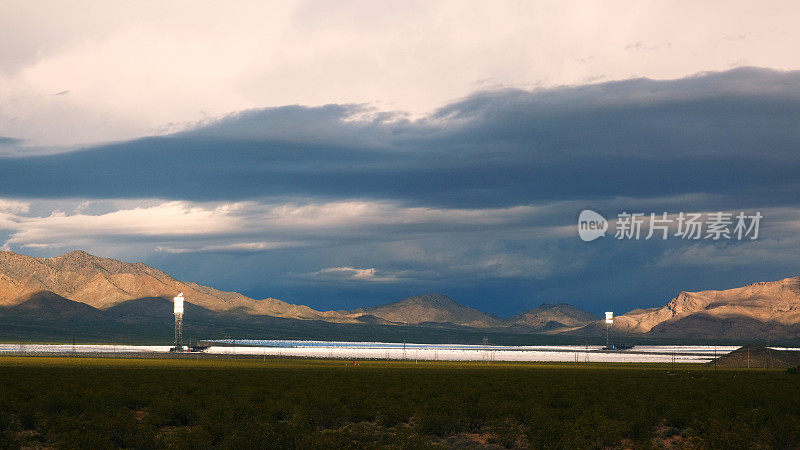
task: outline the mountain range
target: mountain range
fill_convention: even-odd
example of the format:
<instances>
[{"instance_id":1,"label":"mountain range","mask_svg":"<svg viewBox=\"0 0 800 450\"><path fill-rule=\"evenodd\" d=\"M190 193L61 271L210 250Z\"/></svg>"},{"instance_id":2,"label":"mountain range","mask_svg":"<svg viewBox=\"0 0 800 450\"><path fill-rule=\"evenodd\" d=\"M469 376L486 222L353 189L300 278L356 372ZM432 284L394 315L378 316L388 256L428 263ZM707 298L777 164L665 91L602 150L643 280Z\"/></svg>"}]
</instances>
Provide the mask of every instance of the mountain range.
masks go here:
<instances>
[{"instance_id":1,"label":"mountain range","mask_svg":"<svg viewBox=\"0 0 800 450\"><path fill-rule=\"evenodd\" d=\"M52 258L37 258L0 250L0 325L20 336L31 326L75 334L77 329L90 333L94 326L112 331L114 327L156 327L164 335L171 318L171 297L183 291L188 303L186 313L202 333L224 329L253 334L277 327L292 336L307 337L312 329L319 338L336 338L344 332L359 335L366 330L406 334L446 329L467 333L478 332L573 336L602 336L607 330L600 317L565 303L545 304L506 319L461 304L442 294L425 294L382 305L345 311L318 311L304 305L294 305L274 298L254 299L235 292L227 292L190 282L180 281L162 271L140 263L128 263L76 251ZM634 310L616 317L610 331L614 335L672 338L718 339L773 338L788 339L800 337L800 276L772 282L764 282L722 291L682 292L663 307Z\"/></svg>"},{"instance_id":2,"label":"mountain range","mask_svg":"<svg viewBox=\"0 0 800 450\"><path fill-rule=\"evenodd\" d=\"M15 306L47 293L104 310L140 298L159 298L170 299L181 291L190 303L214 312L255 316L267 316L303 320L316 320L337 323L374 323L400 325L441 324L480 328L521 325L532 329L570 327L590 322L598 317L566 305L545 305L509 319L503 319L460 304L441 294L428 294L409 298L393 303L347 311L318 311L304 305L296 305L272 298L256 300L235 292L227 292L194 283L179 281L164 272L141 263L128 263L92 255L83 251L75 251L52 258L36 258L2 250L0 254L0 306Z\"/></svg>"},{"instance_id":3,"label":"mountain range","mask_svg":"<svg viewBox=\"0 0 800 450\"><path fill-rule=\"evenodd\" d=\"M645 333L655 336L666 336L685 335L697 338L723 337L734 338L752 337L761 338L775 337L779 338L800 337L800 276L769 282L760 282L737 288L717 291L711 290L696 292L681 292L666 305L658 308L638 309L629 312L615 319L614 329L621 332L636 333Z\"/></svg>"}]
</instances>

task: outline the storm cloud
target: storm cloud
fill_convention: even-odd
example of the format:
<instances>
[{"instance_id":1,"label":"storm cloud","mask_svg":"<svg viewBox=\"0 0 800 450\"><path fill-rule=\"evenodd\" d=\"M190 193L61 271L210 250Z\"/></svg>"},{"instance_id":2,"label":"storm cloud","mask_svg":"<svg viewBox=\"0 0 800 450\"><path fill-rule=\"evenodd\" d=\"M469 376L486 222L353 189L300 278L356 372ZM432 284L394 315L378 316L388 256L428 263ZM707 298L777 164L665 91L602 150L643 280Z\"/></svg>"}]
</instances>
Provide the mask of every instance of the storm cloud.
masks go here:
<instances>
[{"instance_id":1,"label":"storm cloud","mask_svg":"<svg viewBox=\"0 0 800 450\"><path fill-rule=\"evenodd\" d=\"M391 199L410 204L443 207L495 207L563 200L607 198L616 196L658 197L697 193L733 196L740 202L784 204L797 202L800 130L800 73L747 68L668 81L641 79L595 85L530 91L506 90L477 93L415 120L357 105L332 105L314 108L295 106L245 111L182 133L105 145L54 155L0 159L0 193L16 197L166 198L196 200L234 200L258 198Z\"/></svg>"},{"instance_id":2,"label":"storm cloud","mask_svg":"<svg viewBox=\"0 0 800 450\"><path fill-rule=\"evenodd\" d=\"M567 301L594 311L660 305L680 290L722 288L798 274L800 259L794 255L800 229L800 73L745 68L666 81L643 79L535 90L504 89L478 92L420 117L364 105L290 106L242 111L180 132L44 155L0 158L0 229L6 230L5 248L46 255L76 247L123 259L143 259L181 277L258 297L275 297L320 308L339 308L369 305L423 292L443 291L470 305L507 315L546 301ZM760 210L766 219L759 242L618 241L608 238L588 244L577 240L575 220L584 207L612 217L621 211L651 212Z\"/></svg>"}]
</instances>

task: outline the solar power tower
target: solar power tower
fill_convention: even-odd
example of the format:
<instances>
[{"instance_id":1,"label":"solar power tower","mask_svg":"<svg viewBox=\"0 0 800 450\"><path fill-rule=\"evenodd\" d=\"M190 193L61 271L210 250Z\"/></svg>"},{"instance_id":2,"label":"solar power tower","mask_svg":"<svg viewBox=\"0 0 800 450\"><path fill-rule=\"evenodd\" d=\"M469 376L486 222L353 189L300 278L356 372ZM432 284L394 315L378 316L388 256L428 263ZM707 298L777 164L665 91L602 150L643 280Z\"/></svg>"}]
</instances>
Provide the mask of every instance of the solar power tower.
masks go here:
<instances>
[{"instance_id":1,"label":"solar power tower","mask_svg":"<svg viewBox=\"0 0 800 450\"><path fill-rule=\"evenodd\" d=\"M609 343L609 328L612 326L613 322L613 312L605 312L606 335L607 340L606 344L606 348L610 350Z\"/></svg>"},{"instance_id":2,"label":"solar power tower","mask_svg":"<svg viewBox=\"0 0 800 450\"><path fill-rule=\"evenodd\" d=\"M184 310L184 299L182 291L173 299L174 303L175 329L175 343L174 347L175 351L180 351L183 349L182 342L182 327L183 329L182 321Z\"/></svg>"}]
</instances>

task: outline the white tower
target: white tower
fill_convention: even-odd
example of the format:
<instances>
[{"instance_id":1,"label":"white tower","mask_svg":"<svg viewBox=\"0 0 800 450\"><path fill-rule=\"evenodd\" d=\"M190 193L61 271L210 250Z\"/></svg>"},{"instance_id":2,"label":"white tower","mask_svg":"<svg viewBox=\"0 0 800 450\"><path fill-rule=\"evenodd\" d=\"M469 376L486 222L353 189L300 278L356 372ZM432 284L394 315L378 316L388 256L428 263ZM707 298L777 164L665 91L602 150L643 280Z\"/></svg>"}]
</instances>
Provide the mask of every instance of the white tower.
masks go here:
<instances>
[{"instance_id":1,"label":"white tower","mask_svg":"<svg viewBox=\"0 0 800 450\"><path fill-rule=\"evenodd\" d=\"M609 346L609 328L612 326L613 322L613 312L605 312L605 316L606 332L607 342L606 347L608 350Z\"/></svg>"},{"instance_id":2,"label":"white tower","mask_svg":"<svg viewBox=\"0 0 800 450\"><path fill-rule=\"evenodd\" d=\"M183 349L182 342L182 320L184 309L184 299L182 291L173 299L174 305L175 327L175 345L174 347L175 351L180 351Z\"/></svg>"}]
</instances>

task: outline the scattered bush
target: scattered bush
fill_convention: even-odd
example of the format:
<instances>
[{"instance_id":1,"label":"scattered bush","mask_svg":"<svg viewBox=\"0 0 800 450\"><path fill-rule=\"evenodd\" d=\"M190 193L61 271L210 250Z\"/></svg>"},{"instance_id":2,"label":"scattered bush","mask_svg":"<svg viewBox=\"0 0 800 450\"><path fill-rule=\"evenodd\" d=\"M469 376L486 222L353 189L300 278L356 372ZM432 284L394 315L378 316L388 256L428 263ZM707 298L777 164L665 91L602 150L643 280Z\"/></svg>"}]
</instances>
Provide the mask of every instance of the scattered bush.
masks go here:
<instances>
[{"instance_id":1,"label":"scattered bush","mask_svg":"<svg viewBox=\"0 0 800 450\"><path fill-rule=\"evenodd\" d=\"M328 361L272 360L265 361L149 360L61 360L54 358L0 358L0 447L244 448L324 448L388 446L402 448L418 448L450 442L480 442L508 447L659 447L661 442L698 447L800 446L800 383L780 371L708 370L696 367L668 375L665 370L644 367L594 366L575 368L551 365L512 364L367 362L354 367Z\"/></svg>"}]
</instances>

